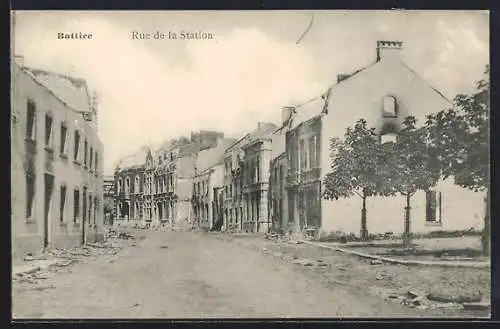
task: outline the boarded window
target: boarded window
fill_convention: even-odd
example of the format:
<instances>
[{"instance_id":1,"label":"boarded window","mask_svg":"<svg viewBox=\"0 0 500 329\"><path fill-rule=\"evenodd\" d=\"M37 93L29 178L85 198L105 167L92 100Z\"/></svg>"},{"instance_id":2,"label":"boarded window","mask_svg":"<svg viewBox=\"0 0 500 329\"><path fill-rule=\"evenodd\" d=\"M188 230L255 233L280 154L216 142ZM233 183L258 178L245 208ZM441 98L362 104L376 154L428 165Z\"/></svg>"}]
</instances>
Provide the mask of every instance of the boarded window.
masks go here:
<instances>
[{"instance_id":1,"label":"boarded window","mask_svg":"<svg viewBox=\"0 0 500 329\"><path fill-rule=\"evenodd\" d=\"M59 219L61 223L65 221L64 218L65 209L66 201L66 190L67 190L66 186L62 185L61 184L60 191L60 215Z\"/></svg>"},{"instance_id":2,"label":"boarded window","mask_svg":"<svg viewBox=\"0 0 500 329\"><path fill-rule=\"evenodd\" d=\"M28 99L27 104L27 123L26 134L26 138L34 141L36 138L36 106L34 101Z\"/></svg>"},{"instance_id":3,"label":"boarded window","mask_svg":"<svg viewBox=\"0 0 500 329\"><path fill-rule=\"evenodd\" d=\"M67 128L65 124L63 123L61 123L61 129L60 133L61 133L60 139L61 137L60 146L60 154L66 154L67 149L66 145L67 133Z\"/></svg>"}]
</instances>

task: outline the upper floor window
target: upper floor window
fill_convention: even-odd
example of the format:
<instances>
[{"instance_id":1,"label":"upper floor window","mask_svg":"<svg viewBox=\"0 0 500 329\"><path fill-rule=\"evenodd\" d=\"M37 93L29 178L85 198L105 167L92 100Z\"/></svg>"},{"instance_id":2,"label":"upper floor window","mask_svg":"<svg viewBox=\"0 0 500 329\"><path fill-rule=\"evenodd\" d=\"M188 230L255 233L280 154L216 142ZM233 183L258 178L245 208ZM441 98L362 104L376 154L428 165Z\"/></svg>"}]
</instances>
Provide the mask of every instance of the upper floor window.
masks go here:
<instances>
[{"instance_id":1,"label":"upper floor window","mask_svg":"<svg viewBox=\"0 0 500 329\"><path fill-rule=\"evenodd\" d=\"M34 141L36 138L36 105L34 101L32 100L28 100L27 103L27 121L26 134L26 138Z\"/></svg>"},{"instance_id":2,"label":"upper floor window","mask_svg":"<svg viewBox=\"0 0 500 329\"><path fill-rule=\"evenodd\" d=\"M80 137L80 132L77 130L75 130L74 145L74 161L78 161L79 159L79 155Z\"/></svg>"},{"instance_id":3,"label":"upper floor window","mask_svg":"<svg viewBox=\"0 0 500 329\"><path fill-rule=\"evenodd\" d=\"M122 192L122 179L120 179L122 178L118 179L117 186L117 192L120 193Z\"/></svg>"},{"instance_id":4,"label":"upper floor window","mask_svg":"<svg viewBox=\"0 0 500 329\"><path fill-rule=\"evenodd\" d=\"M60 154L66 154L67 152L67 142L66 144L67 136L67 127L65 123L61 123L61 128L60 135L61 133L60 139L61 137L60 146Z\"/></svg>"},{"instance_id":5,"label":"upper floor window","mask_svg":"<svg viewBox=\"0 0 500 329\"><path fill-rule=\"evenodd\" d=\"M97 174L98 171L98 154L96 150L95 153L95 164L94 169Z\"/></svg>"},{"instance_id":6,"label":"upper floor window","mask_svg":"<svg viewBox=\"0 0 500 329\"><path fill-rule=\"evenodd\" d=\"M94 158L93 160L94 151L93 153L93 148L91 145L89 155L90 158L89 159L89 168L91 169L93 168Z\"/></svg>"},{"instance_id":7,"label":"upper floor window","mask_svg":"<svg viewBox=\"0 0 500 329\"><path fill-rule=\"evenodd\" d=\"M385 96L383 99L383 117L397 117L397 105L396 98L392 96Z\"/></svg>"},{"instance_id":8,"label":"upper floor window","mask_svg":"<svg viewBox=\"0 0 500 329\"><path fill-rule=\"evenodd\" d=\"M50 114L46 114L45 117L45 146L48 148L52 148L53 146L53 119L51 115Z\"/></svg>"},{"instance_id":9,"label":"upper floor window","mask_svg":"<svg viewBox=\"0 0 500 329\"><path fill-rule=\"evenodd\" d=\"M136 176L135 179L134 185L134 189L135 193L139 193L140 191L140 180L139 176Z\"/></svg>"},{"instance_id":10,"label":"upper floor window","mask_svg":"<svg viewBox=\"0 0 500 329\"><path fill-rule=\"evenodd\" d=\"M126 177L125 182L125 193L128 194L130 193L130 177Z\"/></svg>"},{"instance_id":11,"label":"upper floor window","mask_svg":"<svg viewBox=\"0 0 500 329\"><path fill-rule=\"evenodd\" d=\"M85 139L84 144L84 166L87 166L87 161L88 153L87 155L88 149L88 143L87 139Z\"/></svg>"}]
</instances>

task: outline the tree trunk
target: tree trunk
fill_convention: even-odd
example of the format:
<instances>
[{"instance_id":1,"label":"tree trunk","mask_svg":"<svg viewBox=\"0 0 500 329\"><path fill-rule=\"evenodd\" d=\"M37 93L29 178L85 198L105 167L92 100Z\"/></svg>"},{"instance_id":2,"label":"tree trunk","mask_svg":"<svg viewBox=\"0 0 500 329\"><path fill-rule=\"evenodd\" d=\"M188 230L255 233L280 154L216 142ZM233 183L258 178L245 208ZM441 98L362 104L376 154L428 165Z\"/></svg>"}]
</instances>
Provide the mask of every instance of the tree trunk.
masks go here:
<instances>
[{"instance_id":1,"label":"tree trunk","mask_svg":"<svg viewBox=\"0 0 500 329\"><path fill-rule=\"evenodd\" d=\"M407 192L406 197L405 218L405 224L403 236L403 247L408 248L411 246L412 240L410 227L411 227L410 211L411 209L410 204L411 194Z\"/></svg>"},{"instance_id":2,"label":"tree trunk","mask_svg":"<svg viewBox=\"0 0 500 329\"><path fill-rule=\"evenodd\" d=\"M485 257L490 255L490 240L491 236L490 229L490 188L487 189L487 194L485 198L485 204L486 210L485 208L484 226L481 239L482 241L482 253Z\"/></svg>"},{"instance_id":3,"label":"tree trunk","mask_svg":"<svg viewBox=\"0 0 500 329\"><path fill-rule=\"evenodd\" d=\"M361 219L361 220L360 241L367 241L368 239L367 220L366 198L367 198L366 192L367 191L363 190L362 202Z\"/></svg>"}]
</instances>

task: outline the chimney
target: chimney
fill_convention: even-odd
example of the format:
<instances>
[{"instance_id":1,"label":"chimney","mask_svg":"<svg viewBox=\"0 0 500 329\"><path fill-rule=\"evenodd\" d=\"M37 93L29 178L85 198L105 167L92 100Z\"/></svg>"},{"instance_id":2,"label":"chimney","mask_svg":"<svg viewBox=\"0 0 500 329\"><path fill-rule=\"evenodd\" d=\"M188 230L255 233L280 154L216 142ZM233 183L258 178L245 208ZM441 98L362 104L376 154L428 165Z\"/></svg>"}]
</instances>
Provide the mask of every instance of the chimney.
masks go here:
<instances>
[{"instance_id":1,"label":"chimney","mask_svg":"<svg viewBox=\"0 0 500 329\"><path fill-rule=\"evenodd\" d=\"M282 124L284 125L290 120L292 116L295 111L295 107L291 106L287 106L282 109Z\"/></svg>"},{"instance_id":2,"label":"chimney","mask_svg":"<svg viewBox=\"0 0 500 329\"><path fill-rule=\"evenodd\" d=\"M20 55L16 55L15 54L14 59L15 64L16 64L22 68L23 66L24 68L24 56Z\"/></svg>"},{"instance_id":3,"label":"chimney","mask_svg":"<svg viewBox=\"0 0 500 329\"><path fill-rule=\"evenodd\" d=\"M344 80L348 78L351 75L347 74L341 74L337 75L337 83L339 83Z\"/></svg>"},{"instance_id":4,"label":"chimney","mask_svg":"<svg viewBox=\"0 0 500 329\"><path fill-rule=\"evenodd\" d=\"M400 54L402 49L403 49L403 42L401 41L377 41L377 46L376 50L377 54L377 61L383 60L391 58L399 59Z\"/></svg>"}]
</instances>

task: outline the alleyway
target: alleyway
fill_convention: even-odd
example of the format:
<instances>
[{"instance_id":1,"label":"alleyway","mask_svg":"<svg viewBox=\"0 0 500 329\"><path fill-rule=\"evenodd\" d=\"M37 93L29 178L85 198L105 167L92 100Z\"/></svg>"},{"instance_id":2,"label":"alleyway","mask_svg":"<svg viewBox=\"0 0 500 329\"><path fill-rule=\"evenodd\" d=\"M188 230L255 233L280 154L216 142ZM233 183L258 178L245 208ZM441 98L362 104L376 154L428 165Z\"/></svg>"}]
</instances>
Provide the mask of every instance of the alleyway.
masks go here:
<instances>
[{"instance_id":1,"label":"alleyway","mask_svg":"<svg viewBox=\"0 0 500 329\"><path fill-rule=\"evenodd\" d=\"M193 233L137 231L137 235L146 235L145 239L137 241L137 245L126 248L116 255L105 255L85 263L76 263L68 273L60 273L48 279L55 288L41 291L13 286L13 318L161 318L270 317L393 317L432 315L417 309L411 309L370 296L363 295L359 289L340 285L326 286L299 271L291 264L279 264L273 258L241 245L219 240L209 234Z\"/></svg>"}]
</instances>

